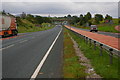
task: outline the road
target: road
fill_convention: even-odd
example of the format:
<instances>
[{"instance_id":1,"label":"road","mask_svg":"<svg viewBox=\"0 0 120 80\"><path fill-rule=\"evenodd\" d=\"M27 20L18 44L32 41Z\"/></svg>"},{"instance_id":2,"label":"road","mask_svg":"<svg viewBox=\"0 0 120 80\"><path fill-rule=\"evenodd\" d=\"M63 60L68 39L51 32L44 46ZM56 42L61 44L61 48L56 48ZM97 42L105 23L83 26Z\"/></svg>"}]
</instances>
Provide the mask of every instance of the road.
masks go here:
<instances>
[{"instance_id":1,"label":"road","mask_svg":"<svg viewBox=\"0 0 120 80\"><path fill-rule=\"evenodd\" d=\"M106 35L94 33L87 31L75 28L76 27L71 27L67 25L65 25L65 27L74 31L78 33L88 37L94 40L96 40L96 41L108 46L110 46L112 48L116 49L118 52L120 49L120 48L118 44L119 44L119 42L120 38L118 38Z\"/></svg>"},{"instance_id":2,"label":"road","mask_svg":"<svg viewBox=\"0 0 120 80\"><path fill-rule=\"evenodd\" d=\"M92 32L94 33L101 34L114 37L119 38L120 38L120 34L119 33L115 33L107 32L97 31L99 32ZM90 30L86 29L78 28L71 26L72 28L76 28L77 29L86 31L90 32Z\"/></svg>"},{"instance_id":3,"label":"road","mask_svg":"<svg viewBox=\"0 0 120 80\"><path fill-rule=\"evenodd\" d=\"M62 61L63 53L62 55L63 43L63 34L62 27L60 26L56 26L55 28L48 30L44 31L36 32L29 34L30 33L23 34L20 36L14 38L6 39L2 41L2 49L1 48L0 50L2 50L2 70L3 70L2 73L3 78L32 78L33 75L36 78L61 78L62 76ZM38 71L37 73L34 71ZM41 68L38 67L42 66L41 67ZM43 63L42 65L40 64ZM48 55L46 54L48 53ZM47 55L47 58L46 56Z\"/></svg>"}]
</instances>

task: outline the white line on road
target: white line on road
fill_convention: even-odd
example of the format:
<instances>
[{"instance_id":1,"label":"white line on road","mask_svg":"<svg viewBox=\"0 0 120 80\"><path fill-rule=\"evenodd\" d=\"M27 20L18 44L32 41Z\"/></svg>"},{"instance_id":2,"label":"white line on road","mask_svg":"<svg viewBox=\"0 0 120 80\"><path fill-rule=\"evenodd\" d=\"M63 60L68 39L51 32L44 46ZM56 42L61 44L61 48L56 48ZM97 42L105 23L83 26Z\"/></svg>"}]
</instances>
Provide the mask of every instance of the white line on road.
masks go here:
<instances>
[{"instance_id":1,"label":"white line on road","mask_svg":"<svg viewBox=\"0 0 120 80\"><path fill-rule=\"evenodd\" d=\"M6 49L14 46L14 44L10 45L4 48L1 48L0 51Z\"/></svg>"},{"instance_id":2,"label":"white line on road","mask_svg":"<svg viewBox=\"0 0 120 80\"><path fill-rule=\"evenodd\" d=\"M61 29L57 36L50 47L41 61L35 71L32 75L30 80L34 80L37 76L43 65L49 54L54 45L58 38L62 30L62 27Z\"/></svg>"},{"instance_id":3,"label":"white line on road","mask_svg":"<svg viewBox=\"0 0 120 80\"><path fill-rule=\"evenodd\" d=\"M24 40L20 42L18 43L22 43L27 41L29 40Z\"/></svg>"}]
</instances>

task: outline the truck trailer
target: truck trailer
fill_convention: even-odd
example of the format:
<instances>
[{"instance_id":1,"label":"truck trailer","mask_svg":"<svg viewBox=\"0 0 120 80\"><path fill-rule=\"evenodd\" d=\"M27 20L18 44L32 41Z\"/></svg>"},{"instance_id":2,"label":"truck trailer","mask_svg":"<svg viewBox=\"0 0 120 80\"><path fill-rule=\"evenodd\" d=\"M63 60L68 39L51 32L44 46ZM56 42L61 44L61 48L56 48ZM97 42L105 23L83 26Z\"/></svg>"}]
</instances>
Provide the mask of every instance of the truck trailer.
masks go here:
<instances>
[{"instance_id":1,"label":"truck trailer","mask_svg":"<svg viewBox=\"0 0 120 80\"><path fill-rule=\"evenodd\" d=\"M4 15L0 14L0 35L3 37L11 35L13 36L17 36L18 33L16 21L16 18L12 16Z\"/></svg>"}]
</instances>

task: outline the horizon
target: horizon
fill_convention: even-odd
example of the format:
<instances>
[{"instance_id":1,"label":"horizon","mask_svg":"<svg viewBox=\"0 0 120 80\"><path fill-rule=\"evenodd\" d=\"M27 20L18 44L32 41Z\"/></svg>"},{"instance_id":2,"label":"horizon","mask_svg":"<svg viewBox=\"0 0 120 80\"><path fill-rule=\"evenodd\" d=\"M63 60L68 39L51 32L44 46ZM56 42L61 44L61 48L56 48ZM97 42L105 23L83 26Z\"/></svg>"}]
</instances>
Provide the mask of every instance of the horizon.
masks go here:
<instances>
[{"instance_id":1,"label":"horizon","mask_svg":"<svg viewBox=\"0 0 120 80\"><path fill-rule=\"evenodd\" d=\"M63 2L65 3L61 2L59 3L57 2L3 2L2 5L3 9L2 7L2 10L6 10L5 11L15 15L20 14L23 12L27 13L28 14L38 15L43 16L47 16L49 15L53 17L55 16L57 17L68 16L66 15L71 14L73 17L74 15L79 16L81 14L85 15L88 12L90 12L92 16L92 17L96 14L102 14L104 17L107 13L108 14L113 17L116 18L118 18L118 8L119 10L118 2Z\"/></svg>"}]
</instances>

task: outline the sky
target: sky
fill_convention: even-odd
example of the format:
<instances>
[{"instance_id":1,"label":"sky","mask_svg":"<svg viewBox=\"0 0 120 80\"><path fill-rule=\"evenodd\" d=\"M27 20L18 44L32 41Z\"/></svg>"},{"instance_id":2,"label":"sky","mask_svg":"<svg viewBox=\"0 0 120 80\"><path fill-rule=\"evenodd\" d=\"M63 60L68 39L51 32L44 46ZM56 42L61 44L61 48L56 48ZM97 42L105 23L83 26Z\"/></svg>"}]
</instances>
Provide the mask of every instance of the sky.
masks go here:
<instances>
[{"instance_id":1,"label":"sky","mask_svg":"<svg viewBox=\"0 0 120 80\"><path fill-rule=\"evenodd\" d=\"M107 14L108 14L116 18L118 17L118 0L89 0L89 2L86 0L5 0L3 1L2 2L2 9L6 11L7 12L14 14L19 14L23 12L30 14L45 16L48 16L49 15L53 17L54 16L59 16L57 17L64 16L65 16L69 14L74 15L80 16L78 15L82 14L84 15L88 12L90 12L92 15L93 16L96 14L103 14L105 16Z\"/></svg>"}]
</instances>

